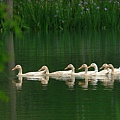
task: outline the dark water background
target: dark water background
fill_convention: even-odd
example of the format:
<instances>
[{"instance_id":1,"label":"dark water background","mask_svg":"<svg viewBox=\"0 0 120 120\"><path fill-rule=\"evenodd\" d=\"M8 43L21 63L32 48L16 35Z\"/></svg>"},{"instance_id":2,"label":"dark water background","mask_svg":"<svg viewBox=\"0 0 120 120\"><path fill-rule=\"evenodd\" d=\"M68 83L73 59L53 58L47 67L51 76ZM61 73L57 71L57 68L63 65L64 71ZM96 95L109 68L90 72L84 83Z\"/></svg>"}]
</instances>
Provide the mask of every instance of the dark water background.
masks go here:
<instances>
[{"instance_id":1,"label":"dark water background","mask_svg":"<svg viewBox=\"0 0 120 120\"><path fill-rule=\"evenodd\" d=\"M55 32L50 31L49 33L28 31L23 33L23 37L20 38L11 33L0 35L1 39L1 54L5 52L9 58L7 63L4 63L4 59L1 62L1 66L4 65L4 70L0 72L0 120L120 120L120 82L119 78L112 80L97 80L87 81L83 79L77 79L71 84L67 81L62 80L58 80L50 78L48 80L48 84L43 85L41 81L32 79L30 80L24 78L20 81L16 76L17 72L10 71L16 64L20 64L23 68L23 73L30 71L36 71L43 65L48 65L50 72L59 70L63 70L71 62L75 67L77 72L78 72L77 68L81 66L85 62L88 66L93 62L97 64L99 68L104 63L112 63L116 67L120 67L120 39L120 31L116 30L111 30L95 31L89 31ZM6 56L2 55L3 59ZM19 86L16 84L20 82Z\"/></svg>"}]
</instances>

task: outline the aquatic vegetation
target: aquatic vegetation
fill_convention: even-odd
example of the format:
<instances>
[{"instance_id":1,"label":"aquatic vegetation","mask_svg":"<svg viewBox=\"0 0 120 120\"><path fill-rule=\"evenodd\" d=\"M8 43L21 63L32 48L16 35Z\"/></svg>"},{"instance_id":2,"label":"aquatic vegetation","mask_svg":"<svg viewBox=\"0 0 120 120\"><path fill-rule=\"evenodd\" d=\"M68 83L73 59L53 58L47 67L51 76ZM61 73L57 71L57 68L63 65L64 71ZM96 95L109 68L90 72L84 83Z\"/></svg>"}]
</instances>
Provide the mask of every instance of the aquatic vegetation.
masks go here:
<instances>
[{"instance_id":1,"label":"aquatic vegetation","mask_svg":"<svg viewBox=\"0 0 120 120\"><path fill-rule=\"evenodd\" d=\"M4 102L8 102L9 100L9 98L4 91L0 90L0 100Z\"/></svg>"},{"instance_id":2,"label":"aquatic vegetation","mask_svg":"<svg viewBox=\"0 0 120 120\"><path fill-rule=\"evenodd\" d=\"M15 19L19 18L18 23L21 29L43 29L47 30L51 29L55 30L56 29L62 29L60 30L67 29L78 29L76 28L85 29L101 29L116 28L120 28L120 2L117 0L98 0L100 1L94 0L88 0L84 1L80 0L71 1L73 0L68 1L60 0L27 0L29 1L22 0L24 1L18 0L14 0L14 16L19 16L13 18ZM0 22L0 27L4 27L1 24L1 19Z\"/></svg>"},{"instance_id":3,"label":"aquatic vegetation","mask_svg":"<svg viewBox=\"0 0 120 120\"><path fill-rule=\"evenodd\" d=\"M0 71L1 73L4 69L4 64L8 61L8 57L7 54L4 49L4 44L2 40L0 40ZM0 37L1 37L1 36L0 35Z\"/></svg>"}]
</instances>

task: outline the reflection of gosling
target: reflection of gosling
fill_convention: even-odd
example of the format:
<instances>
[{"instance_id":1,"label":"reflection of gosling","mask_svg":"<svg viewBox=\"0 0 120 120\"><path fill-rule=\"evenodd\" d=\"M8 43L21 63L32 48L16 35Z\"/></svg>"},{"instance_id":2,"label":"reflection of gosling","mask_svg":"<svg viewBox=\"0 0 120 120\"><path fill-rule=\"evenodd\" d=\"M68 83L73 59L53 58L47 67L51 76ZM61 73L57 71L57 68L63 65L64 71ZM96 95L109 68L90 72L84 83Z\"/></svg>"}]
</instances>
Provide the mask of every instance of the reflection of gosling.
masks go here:
<instances>
[{"instance_id":1,"label":"reflection of gosling","mask_svg":"<svg viewBox=\"0 0 120 120\"><path fill-rule=\"evenodd\" d=\"M39 79L39 80L43 86L47 86L48 84L49 79L49 75L47 75L43 77Z\"/></svg>"},{"instance_id":2,"label":"reflection of gosling","mask_svg":"<svg viewBox=\"0 0 120 120\"><path fill-rule=\"evenodd\" d=\"M90 80L89 80L91 85L95 85L93 86L97 85L98 79L92 79Z\"/></svg>"},{"instance_id":3,"label":"reflection of gosling","mask_svg":"<svg viewBox=\"0 0 120 120\"><path fill-rule=\"evenodd\" d=\"M78 85L84 89L87 89L88 87L88 80L84 80L86 81L84 82L79 81L78 84Z\"/></svg>"},{"instance_id":4,"label":"reflection of gosling","mask_svg":"<svg viewBox=\"0 0 120 120\"><path fill-rule=\"evenodd\" d=\"M110 81L112 80L108 81L102 81L102 85L109 88L113 88L114 82L115 81Z\"/></svg>"},{"instance_id":5,"label":"reflection of gosling","mask_svg":"<svg viewBox=\"0 0 120 120\"><path fill-rule=\"evenodd\" d=\"M101 81L103 86L105 86L105 88L113 88L114 84L114 76L114 75L110 77L112 78L106 79L105 79Z\"/></svg>"},{"instance_id":6,"label":"reflection of gosling","mask_svg":"<svg viewBox=\"0 0 120 120\"><path fill-rule=\"evenodd\" d=\"M73 88L74 86L74 81L68 81L70 80L66 81L66 85L67 84L69 88Z\"/></svg>"},{"instance_id":7,"label":"reflection of gosling","mask_svg":"<svg viewBox=\"0 0 120 120\"><path fill-rule=\"evenodd\" d=\"M66 83L70 89L73 89L75 84L75 77L73 76L71 76L71 79L67 80L66 79Z\"/></svg>"},{"instance_id":8,"label":"reflection of gosling","mask_svg":"<svg viewBox=\"0 0 120 120\"><path fill-rule=\"evenodd\" d=\"M18 77L18 82L13 81L13 82L15 85L17 90L22 90L22 80L23 78L22 77Z\"/></svg>"}]
</instances>

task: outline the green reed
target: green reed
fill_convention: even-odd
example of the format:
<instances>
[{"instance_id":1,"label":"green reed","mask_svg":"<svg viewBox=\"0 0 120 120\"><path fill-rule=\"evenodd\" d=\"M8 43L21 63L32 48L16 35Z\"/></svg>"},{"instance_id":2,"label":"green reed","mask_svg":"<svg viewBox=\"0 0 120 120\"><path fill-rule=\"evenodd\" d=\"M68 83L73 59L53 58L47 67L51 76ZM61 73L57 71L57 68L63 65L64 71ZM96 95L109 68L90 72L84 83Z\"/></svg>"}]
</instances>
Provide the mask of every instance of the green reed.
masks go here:
<instances>
[{"instance_id":1,"label":"green reed","mask_svg":"<svg viewBox=\"0 0 120 120\"><path fill-rule=\"evenodd\" d=\"M35 29L35 30L39 29L43 29L47 30L52 29L52 30L59 29L61 30L66 29L75 29L79 28L84 29L99 29L116 28L120 28L120 4L118 0L92 0L87 0L83 2L82 0L56 0L27 0L29 1L23 0L21 3L21 0L14 0L14 16L18 16L18 18L20 18L18 22L19 26L23 29Z\"/></svg>"}]
</instances>

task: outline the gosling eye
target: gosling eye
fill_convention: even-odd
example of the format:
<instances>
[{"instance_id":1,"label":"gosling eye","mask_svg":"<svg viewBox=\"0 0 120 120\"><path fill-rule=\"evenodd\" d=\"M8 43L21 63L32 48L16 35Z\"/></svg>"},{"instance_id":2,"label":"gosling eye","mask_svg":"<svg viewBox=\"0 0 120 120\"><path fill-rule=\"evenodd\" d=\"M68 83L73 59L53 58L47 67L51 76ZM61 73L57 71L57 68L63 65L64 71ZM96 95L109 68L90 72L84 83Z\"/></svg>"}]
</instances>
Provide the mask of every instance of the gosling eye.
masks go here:
<instances>
[{"instance_id":1,"label":"gosling eye","mask_svg":"<svg viewBox=\"0 0 120 120\"><path fill-rule=\"evenodd\" d=\"M19 68L19 65L15 66L18 68Z\"/></svg>"}]
</instances>

